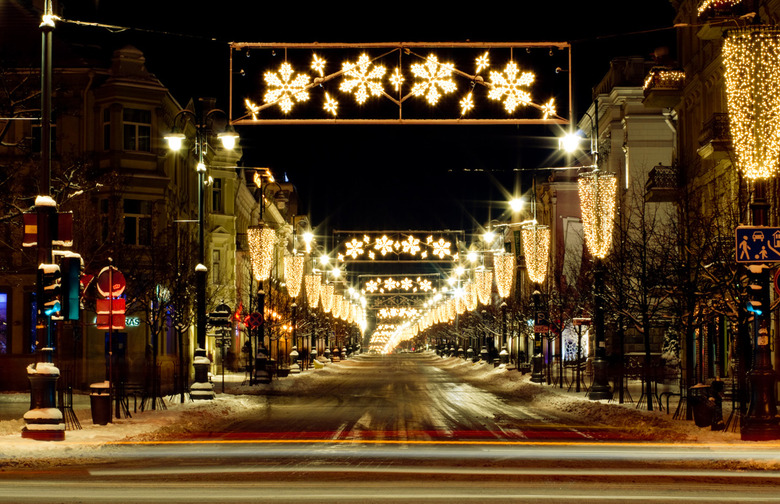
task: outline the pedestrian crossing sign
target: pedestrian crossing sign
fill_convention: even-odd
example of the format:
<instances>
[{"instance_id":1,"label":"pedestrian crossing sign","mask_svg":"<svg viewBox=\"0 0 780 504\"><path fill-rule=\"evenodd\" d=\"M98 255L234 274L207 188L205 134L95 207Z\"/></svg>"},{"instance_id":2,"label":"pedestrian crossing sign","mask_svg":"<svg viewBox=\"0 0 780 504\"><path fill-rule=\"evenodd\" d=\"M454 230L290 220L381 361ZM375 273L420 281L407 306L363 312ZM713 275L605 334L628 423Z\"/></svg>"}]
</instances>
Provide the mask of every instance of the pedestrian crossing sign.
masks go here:
<instances>
[{"instance_id":1,"label":"pedestrian crossing sign","mask_svg":"<svg viewBox=\"0 0 780 504\"><path fill-rule=\"evenodd\" d=\"M759 263L780 262L780 228L766 227L761 226L757 227L740 226L736 228L736 262L741 263Z\"/></svg>"}]
</instances>

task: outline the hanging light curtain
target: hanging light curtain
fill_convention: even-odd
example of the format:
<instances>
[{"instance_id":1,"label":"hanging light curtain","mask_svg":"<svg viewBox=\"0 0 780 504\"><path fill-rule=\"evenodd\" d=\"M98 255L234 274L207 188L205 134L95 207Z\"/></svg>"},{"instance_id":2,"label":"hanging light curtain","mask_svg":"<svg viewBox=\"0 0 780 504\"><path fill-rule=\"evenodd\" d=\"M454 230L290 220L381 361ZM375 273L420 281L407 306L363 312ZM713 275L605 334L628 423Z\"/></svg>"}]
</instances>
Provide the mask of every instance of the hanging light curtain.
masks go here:
<instances>
[{"instance_id":1,"label":"hanging light curtain","mask_svg":"<svg viewBox=\"0 0 780 504\"><path fill-rule=\"evenodd\" d=\"M319 303L320 293L322 285L321 284L321 274L319 273L305 275L304 280L307 300L311 309L316 309Z\"/></svg>"},{"instance_id":2,"label":"hanging light curtain","mask_svg":"<svg viewBox=\"0 0 780 504\"><path fill-rule=\"evenodd\" d=\"M320 295L322 303L323 311L326 313L331 313L333 307L334 299L334 284L326 284L321 287L321 291Z\"/></svg>"},{"instance_id":3,"label":"hanging light curtain","mask_svg":"<svg viewBox=\"0 0 780 504\"><path fill-rule=\"evenodd\" d=\"M767 26L753 26L728 31L722 48L725 73L727 106L731 136L736 156L736 166L748 179L767 179L777 174L780 160L780 29Z\"/></svg>"},{"instance_id":4,"label":"hanging light curtain","mask_svg":"<svg viewBox=\"0 0 780 504\"><path fill-rule=\"evenodd\" d=\"M487 305L491 302L492 282L493 278L492 275L492 271L485 269L475 271L475 280L477 296L481 304Z\"/></svg>"},{"instance_id":5,"label":"hanging light curtain","mask_svg":"<svg viewBox=\"0 0 780 504\"><path fill-rule=\"evenodd\" d=\"M602 259L608 254L612 241L612 231L616 204L617 180L613 174L605 174L597 170L579 176L578 185L585 239L588 248L593 256Z\"/></svg>"},{"instance_id":6,"label":"hanging light curtain","mask_svg":"<svg viewBox=\"0 0 780 504\"><path fill-rule=\"evenodd\" d=\"M550 244L550 230L548 226L533 224L522 228L521 232L527 273L532 282L539 284L543 283L546 277Z\"/></svg>"},{"instance_id":7,"label":"hanging light curtain","mask_svg":"<svg viewBox=\"0 0 780 504\"><path fill-rule=\"evenodd\" d=\"M466 310L471 311L475 311L478 305L478 301L477 296L475 290L475 284L472 282L470 282L465 285L464 290L464 298L466 306Z\"/></svg>"},{"instance_id":8,"label":"hanging light curtain","mask_svg":"<svg viewBox=\"0 0 780 504\"><path fill-rule=\"evenodd\" d=\"M301 289L304 263L305 257L301 255L291 255L289 256L285 256L284 261L285 281L287 290L289 295L292 299L296 299Z\"/></svg>"},{"instance_id":9,"label":"hanging light curtain","mask_svg":"<svg viewBox=\"0 0 780 504\"><path fill-rule=\"evenodd\" d=\"M499 297L504 298L509 296L514 278L515 264L515 255L508 253L494 255L494 266L495 276Z\"/></svg>"},{"instance_id":10,"label":"hanging light curtain","mask_svg":"<svg viewBox=\"0 0 780 504\"><path fill-rule=\"evenodd\" d=\"M250 254L253 271L256 281L263 281L269 278L273 261L274 246L276 239L276 233L272 228L254 226L248 228L247 233L249 244Z\"/></svg>"}]
</instances>

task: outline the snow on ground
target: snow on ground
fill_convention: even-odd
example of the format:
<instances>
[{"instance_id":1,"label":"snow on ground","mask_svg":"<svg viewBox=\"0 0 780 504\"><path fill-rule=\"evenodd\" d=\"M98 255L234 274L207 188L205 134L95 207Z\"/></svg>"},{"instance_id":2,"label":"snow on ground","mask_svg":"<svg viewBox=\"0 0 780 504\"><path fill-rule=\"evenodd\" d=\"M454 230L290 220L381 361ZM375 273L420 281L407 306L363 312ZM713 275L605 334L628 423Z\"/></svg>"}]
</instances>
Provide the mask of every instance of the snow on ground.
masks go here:
<instances>
[{"instance_id":1,"label":"snow on ground","mask_svg":"<svg viewBox=\"0 0 780 504\"><path fill-rule=\"evenodd\" d=\"M312 392L328 385L328 378L348 370L359 362L359 357L274 381L266 385L244 385L242 373L225 375L225 394L221 393L222 387L221 375L213 376L216 400L179 403L177 399L166 398L167 408L134 413L130 418L117 419L107 425L93 425L89 408L76 408L75 412L82 426L81 430L67 430L64 441L48 442L23 439L20 433L24 423L22 419L0 421L0 467L8 463L22 463L26 459L41 459L77 456L83 459L92 456L100 446L112 442L136 439L159 439L170 434L193 432L207 432L227 416L233 416L253 408L263 408L263 403L257 400L257 396ZM635 403L619 404L613 402L588 400L583 392L577 393L547 385L530 382L530 375L482 363L475 364L456 358L441 358L429 353L427 358L438 367L468 382L509 399L518 399L541 411L553 411L566 414L582 423L608 425L634 434L641 433L657 441L708 443L741 443L738 432L713 432L706 428L697 428L692 421L674 420L669 413L656 411L650 412L636 408ZM4 400L29 402L29 394L12 394L10 398L4 395ZM635 398L639 397L639 385L632 393Z\"/></svg>"}]
</instances>

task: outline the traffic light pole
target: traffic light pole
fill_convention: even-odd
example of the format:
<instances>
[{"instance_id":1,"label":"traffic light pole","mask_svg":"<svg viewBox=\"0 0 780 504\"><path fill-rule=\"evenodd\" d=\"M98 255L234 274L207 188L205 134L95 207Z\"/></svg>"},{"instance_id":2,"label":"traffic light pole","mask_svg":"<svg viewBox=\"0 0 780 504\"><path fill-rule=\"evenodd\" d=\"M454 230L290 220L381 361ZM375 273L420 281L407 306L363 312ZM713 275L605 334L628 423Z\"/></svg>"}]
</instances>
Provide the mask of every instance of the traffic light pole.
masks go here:
<instances>
[{"instance_id":1,"label":"traffic light pole","mask_svg":"<svg viewBox=\"0 0 780 504\"><path fill-rule=\"evenodd\" d=\"M748 304L743 309L748 309L748 320L752 319L750 326L750 332L753 345L753 363L748 374L750 393L750 402L748 412L741 424L741 439L755 441L780 439L780 426L777 415L776 384L777 379L771 361L771 350L769 330L770 314L768 264L749 264L748 269ZM769 205L766 198L767 182L754 180L753 197L751 204L752 222L754 226L767 226Z\"/></svg>"},{"instance_id":2,"label":"traffic light pole","mask_svg":"<svg viewBox=\"0 0 780 504\"><path fill-rule=\"evenodd\" d=\"M59 369L53 365L53 355L54 347L51 316L44 312L42 299L37 299L39 316L36 330L46 335L42 346L38 346L39 362L28 366L27 373L31 388L31 409L23 416L26 424L22 431L22 437L39 440L64 440L64 425L61 411L56 408L56 384L59 377ZM41 87L41 158L39 195L35 202L38 228L37 239L37 259L40 266L52 264L52 245L50 224L53 215L56 211L56 204L51 197L51 136L52 82L52 34L54 27L54 21L51 0L46 0L43 19L40 25L42 36ZM39 282L44 281L44 275L39 275ZM43 286L39 285L37 291L41 292Z\"/></svg>"}]
</instances>

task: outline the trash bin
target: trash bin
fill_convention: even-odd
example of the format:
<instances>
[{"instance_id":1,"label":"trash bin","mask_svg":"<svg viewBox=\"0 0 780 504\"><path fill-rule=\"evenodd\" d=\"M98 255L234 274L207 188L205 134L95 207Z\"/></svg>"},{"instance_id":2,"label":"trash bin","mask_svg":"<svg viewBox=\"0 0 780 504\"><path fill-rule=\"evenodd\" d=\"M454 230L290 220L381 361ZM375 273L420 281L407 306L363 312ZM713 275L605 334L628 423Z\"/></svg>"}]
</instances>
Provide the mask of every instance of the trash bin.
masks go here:
<instances>
[{"instance_id":1,"label":"trash bin","mask_svg":"<svg viewBox=\"0 0 780 504\"><path fill-rule=\"evenodd\" d=\"M701 383L688 388L688 404L693 413L694 423L699 427L711 427L713 419L714 405L709 400L709 386L705 384Z\"/></svg>"},{"instance_id":2,"label":"trash bin","mask_svg":"<svg viewBox=\"0 0 780 504\"><path fill-rule=\"evenodd\" d=\"M90 399L92 420L93 424L100 425L105 425L111 421L111 404L110 385L108 381L90 384Z\"/></svg>"}]
</instances>

